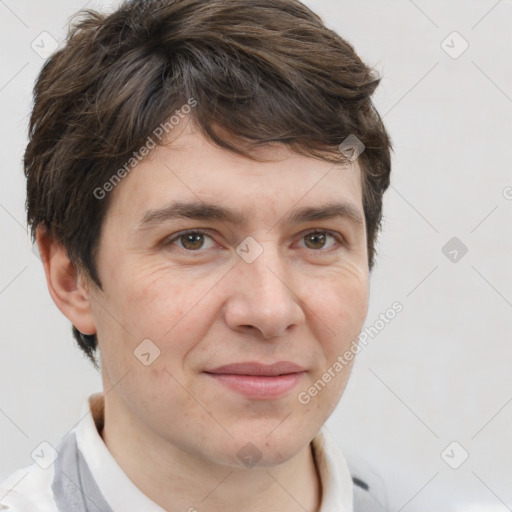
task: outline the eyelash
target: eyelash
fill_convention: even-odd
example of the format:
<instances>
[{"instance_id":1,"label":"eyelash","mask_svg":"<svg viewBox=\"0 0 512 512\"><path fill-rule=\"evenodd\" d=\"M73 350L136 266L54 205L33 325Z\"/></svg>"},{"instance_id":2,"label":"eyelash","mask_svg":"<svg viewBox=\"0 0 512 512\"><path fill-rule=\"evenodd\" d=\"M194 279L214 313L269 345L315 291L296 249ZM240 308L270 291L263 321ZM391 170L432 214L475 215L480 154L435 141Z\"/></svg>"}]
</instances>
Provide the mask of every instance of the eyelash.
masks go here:
<instances>
[{"instance_id":1,"label":"eyelash","mask_svg":"<svg viewBox=\"0 0 512 512\"><path fill-rule=\"evenodd\" d=\"M308 249L311 251L317 253L327 253L345 246L346 244L344 237L340 234L334 231L328 230L322 230L315 228L301 235L301 239L312 234L326 234L332 236L338 243L339 247L335 247L330 249ZM163 246L173 245L173 242L180 239L180 238L189 234L201 234L207 236L213 240L211 232L198 228L196 229L187 230L174 234L171 238L167 238L163 243ZM178 246L179 249L189 254L204 252L204 249L193 250L189 250L182 247Z\"/></svg>"}]
</instances>

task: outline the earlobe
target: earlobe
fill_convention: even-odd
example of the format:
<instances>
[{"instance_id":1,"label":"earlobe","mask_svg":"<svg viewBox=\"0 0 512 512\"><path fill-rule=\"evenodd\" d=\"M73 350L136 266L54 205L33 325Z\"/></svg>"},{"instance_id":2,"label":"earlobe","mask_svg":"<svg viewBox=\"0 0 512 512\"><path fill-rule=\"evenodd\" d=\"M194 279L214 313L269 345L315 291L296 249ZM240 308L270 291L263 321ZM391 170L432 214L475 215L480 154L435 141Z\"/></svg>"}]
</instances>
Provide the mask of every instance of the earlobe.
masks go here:
<instances>
[{"instance_id":1,"label":"earlobe","mask_svg":"<svg viewBox=\"0 0 512 512\"><path fill-rule=\"evenodd\" d=\"M46 277L49 292L57 307L71 322L79 331L85 334L95 334L96 330L91 305L92 299L87 286L80 277L78 271L68 258L67 252L63 245L55 241L44 225L40 224L36 231L36 238Z\"/></svg>"}]
</instances>

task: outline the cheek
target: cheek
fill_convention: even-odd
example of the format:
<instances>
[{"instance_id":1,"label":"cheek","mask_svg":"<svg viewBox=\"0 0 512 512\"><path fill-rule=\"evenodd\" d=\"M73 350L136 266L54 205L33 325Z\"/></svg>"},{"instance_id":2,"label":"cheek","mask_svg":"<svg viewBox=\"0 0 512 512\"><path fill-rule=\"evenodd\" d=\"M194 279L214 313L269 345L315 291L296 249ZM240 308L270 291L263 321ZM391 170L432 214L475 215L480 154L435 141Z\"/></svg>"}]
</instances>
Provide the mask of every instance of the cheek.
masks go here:
<instances>
[{"instance_id":1,"label":"cheek","mask_svg":"<svg viewBox=\"0 0 512 512\"><path fill-rule=\"evenodd\" d=\"M338 352L357 338L363 326L368 310L368 274L356 267L348 265L342 269L329 274L323 284L315 288L313 292L309 294L309 305L314 313L321 322L317 320L316 324L323 327L324 335L319 338L324 340L324 348L332 355L333 350Z\"/></svg>"},{"instance_id":2,"label":"cheek","mask_svg":"<svg viewBox=\"0 0 512 512\"><path fill-rule=\"evenodd\" d=\"M157 359L147 368L143 378L153 382L158 389L160 383L167 388L174 388L176 384L165 370L167 370L185 386L191 385L189 372L187 370L190 355L195 354L203 339L207 336L216 312L217 302L215 298L215 284L219 277L209 276L199 279L186 271L172 272L166 267L159 266L127 283L123 290L122 317L128 330L132 336L128 337L123 330L118 329L118 337L125 340L130 340L129 353L133 351L142 340L149 339L157 346L160 353ZM127 353L127 364L133 366L133 354ZM135 365L138 371L138 360Z\"/></svg>"},{"instance_id":3,"label":"cheek","mask_svg":"<svg viewBox=\"0 0 512 512\"><path fill-rule=\"evenodd\" d=\"M188 276L186 272L175 273L167 264L160 264L130 272L128 271L123 275L114 276L111 280L113 292L120 298L117 302L119 307L119 314L123 321L123 327L140 337L152 337L159 341L163 341L185 319L200 306L201 297L205 294L208 288L207 283Z\"/></svg>"},{"instance_id":4,"label":"cheek","mask_svg":"<svg viewBox=\"0 0 512 512\"><path fill-rule=\"evenodd\" d=\"M330 343L325 346L327 357L327 366L337 376L332 379L332 392L339 399L348 381L355 357L354 351L357 346L359 335L363 327L368 311L368 274L352 266L340 280L338 288L333 287L329 289L330 294L328 298L333 306L329 311L329 317L327 321L331 323L336 334ZM337 368L341 363L342 370Z\"/></svg>"},{"instance_id":5,"label":"cheek","mask_svg":"<svg viewBox=\"0 0 512 512\"><path fill-rule=\"evenodd\" d=\"M308 406L308 414L319 416L322 422L329 417L337 405L347 385L356 355L357 341L365 320L368 309L368 283L364 275L356 272L337 272L324 285L319 287L315 294L310 294L308 306L311 310L311 325L315 325L315 336L321 349L320 363L309 383L310 387L303 390L311 397Z\"/></svg>"}]
</instances>

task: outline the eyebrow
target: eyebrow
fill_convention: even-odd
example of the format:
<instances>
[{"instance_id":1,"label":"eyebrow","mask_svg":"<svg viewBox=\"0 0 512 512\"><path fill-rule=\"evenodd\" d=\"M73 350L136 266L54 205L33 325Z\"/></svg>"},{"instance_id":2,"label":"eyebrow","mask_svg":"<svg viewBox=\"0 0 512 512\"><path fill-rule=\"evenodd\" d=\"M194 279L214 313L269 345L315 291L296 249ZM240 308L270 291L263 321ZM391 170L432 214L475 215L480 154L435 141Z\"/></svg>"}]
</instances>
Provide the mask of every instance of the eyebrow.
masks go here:
<instances>
[{"instance_id":1,"label":"eyebrow","mask_svg":"<svg viewBox=\"0 0 512 512\"><path fill-rule=\"evenodd\" d=\"M213 220L234 225L244 225L247 221L247 216L239 211L211 203L207 203L200 201L185 202L181 201L175 201L162 208L147 211L135 227L135 232L147 230L167 221L179 219L191 219L207 221ZM364 225L363 216L358 207L351 203L342 203L333 202L317 207L305 207L292 210L285 218L289 224L298 224L307 222L337 218L345 218L357 225Z\"/></svg>"}]
</instances>

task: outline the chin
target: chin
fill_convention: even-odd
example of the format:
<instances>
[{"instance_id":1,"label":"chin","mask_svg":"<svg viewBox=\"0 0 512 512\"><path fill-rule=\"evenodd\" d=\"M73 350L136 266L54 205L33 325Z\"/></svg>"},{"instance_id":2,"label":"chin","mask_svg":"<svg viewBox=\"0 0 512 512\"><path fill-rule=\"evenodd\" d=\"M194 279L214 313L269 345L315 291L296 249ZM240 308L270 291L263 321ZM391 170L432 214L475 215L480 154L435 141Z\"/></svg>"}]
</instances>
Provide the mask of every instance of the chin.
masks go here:
<instances>
[{"instance_id":1,"label":"chin","mask_svg":"<svg viewBox=\"0 0 512 512\"><path fill-rule=\"evenodd\" d=\"M271 429L259 430L252 435L246 430L243 435L233 437L226 447L228 455L224 462L228 465L238 467L248 467L269 468L278 466L287 462L296 456L309 444L310 440L298 427L291 430L283 430L279 435ZM275 422L272 428L275 428Z\"/></svg>"}]
</instances>

